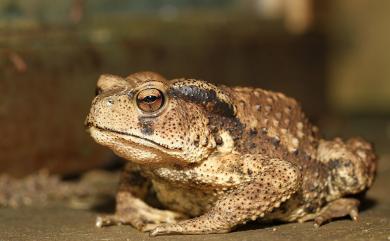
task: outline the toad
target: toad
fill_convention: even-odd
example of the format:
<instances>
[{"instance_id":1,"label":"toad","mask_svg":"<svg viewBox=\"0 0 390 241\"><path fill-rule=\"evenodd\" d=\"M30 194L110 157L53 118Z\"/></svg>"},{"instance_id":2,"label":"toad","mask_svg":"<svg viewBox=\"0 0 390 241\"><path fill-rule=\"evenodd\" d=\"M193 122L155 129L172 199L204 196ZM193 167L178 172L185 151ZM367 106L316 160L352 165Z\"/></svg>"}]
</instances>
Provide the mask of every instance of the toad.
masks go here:
<instances>
[{"instance_id":1,"label":"toad","mask_svg":"<svg viewBox=\"0 0 390 241\"><path fill-rule=\"evenodd\" d=\"M97 227L119 224L128 224L152 235L225 233L251 220L297 222L312 220L318 226L332 219L349 215L354 220L358 220L358 195L365 192L373 183L376 169L376 157L371 144L361 138L324 140L320 135L317 127L309 122L297 101L282 94L257 88L218 86L202 80L183 78L168 80L155 72L139 72L124 78L112 75L102 75L97 84L97 93L85 123L90 134L96 142L109 148L115 153L128 161L122 174L116 198L116 214L97 217Z\"/></svg>"}]
</instances>

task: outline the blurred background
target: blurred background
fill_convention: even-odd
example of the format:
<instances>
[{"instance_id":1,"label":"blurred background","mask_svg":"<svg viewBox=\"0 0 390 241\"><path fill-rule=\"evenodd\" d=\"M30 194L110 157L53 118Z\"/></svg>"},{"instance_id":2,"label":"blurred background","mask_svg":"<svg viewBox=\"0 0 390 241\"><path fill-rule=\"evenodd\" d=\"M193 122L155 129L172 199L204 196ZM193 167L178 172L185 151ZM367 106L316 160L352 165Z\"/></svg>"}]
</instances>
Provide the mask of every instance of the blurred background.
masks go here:
<instances>
[{"instance_id":1,"label":"blurred background","mask_svg":"<svg viewBox=\"0 0 390 241\"><path fill-rule=\"evenodd\" d=\"M83 122L93 97L97 79L100 74L107 73L125 76L136 71L149 70L159 72L168 78L187 77L207 80L218 84L252 86L283 92L299 100L311 120L320 126L325 137L360 135L374 142L382 155L388 155L390 139L390 43L390 1L384 0L371 1L260 0L216 0L212 1L178 0L56 0L0 0L0 172L20 177L44 168L61 175L73 175L90 169L115 165L117 161L111 152L95 144L84 130Z\"/></svg>"}]
</instances>

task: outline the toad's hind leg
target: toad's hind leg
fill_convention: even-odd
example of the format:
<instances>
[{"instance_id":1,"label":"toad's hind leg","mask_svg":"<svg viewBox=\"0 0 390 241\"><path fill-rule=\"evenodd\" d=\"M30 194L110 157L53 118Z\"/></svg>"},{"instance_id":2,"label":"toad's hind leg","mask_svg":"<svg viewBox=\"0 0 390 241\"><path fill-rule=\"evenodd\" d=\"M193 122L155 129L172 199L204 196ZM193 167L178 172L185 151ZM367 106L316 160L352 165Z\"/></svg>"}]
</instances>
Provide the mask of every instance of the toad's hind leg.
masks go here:
<instances>
[{"instance_id":1,"label":"toad's hind leg","mask_svg":"<svg viewBox=\"0 0 390 241\"><path fill-rule=\"evenodd\" d=\"M330 195L332 195L336 198L349 194L355 194L363 191L372 185L375 176L376 166L376 158L372 146L364 140L360 138L353 138L343 142L339 137L331 141L321 140L319 144L317 158L329 167L331 182L329 183Z\"/></svg>"},{"instance_id":2,"label":"toad's hind leg","mask_svg":"<svg viewBox=\"0 0 390 241\"><path fill-rule=\"evenodd\" d=\"M336 200L329 203L324 207L321 210L316 216L314 219L315 225L317 227L318 227L324 223L331 220L331 219L336 218L343 217L348 215L353 219L351 220L357 221L358 219L358 207L360 202L356 199L350 198L342 198Z\"/></svg>"}]
</instances>

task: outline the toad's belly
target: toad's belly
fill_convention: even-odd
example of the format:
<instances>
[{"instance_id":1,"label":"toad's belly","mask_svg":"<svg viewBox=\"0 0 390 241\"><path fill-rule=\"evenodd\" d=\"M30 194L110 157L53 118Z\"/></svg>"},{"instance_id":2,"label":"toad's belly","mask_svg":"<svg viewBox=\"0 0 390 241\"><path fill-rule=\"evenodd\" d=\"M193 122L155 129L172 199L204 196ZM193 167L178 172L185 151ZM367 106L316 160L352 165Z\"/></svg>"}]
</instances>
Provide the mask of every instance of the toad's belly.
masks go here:
<instances>
[{"instance_id":1,"label":"toad's belly","mask_svg":"<svg viewBox=\"0 0 390 241\"><path fill-rule=\"evenodd\" d=\"M208 191L196 189L192 187L180 187L173 184L166 183L153 180L152 183L158 199L166 208L180 212L192 217L201 215L211 208L218 198L218 192L212 190Z\"/></svg>"},{"instance_id":2,"label":"toad's belly","mask_svg":"<svg viewBox=\"0 0 390 241\"><path fill-rule=\"evenodd\" d=\"M180 212L192 217L200 216L209 210L223 193L224 192L206 191L197 189L190 187L178 187L173 184L154 181L152 181L154 190L155 189L158 200L168 209ZM261 220L267 222L275 220L290 222L299 221L304 217L315 213L319 210L320 204L315 201L310 204L308 203L302 203L302 195L297 194L277 208L263 217ZM311 206L313 208L307 208Z\"/></svg>"}]
</instances>

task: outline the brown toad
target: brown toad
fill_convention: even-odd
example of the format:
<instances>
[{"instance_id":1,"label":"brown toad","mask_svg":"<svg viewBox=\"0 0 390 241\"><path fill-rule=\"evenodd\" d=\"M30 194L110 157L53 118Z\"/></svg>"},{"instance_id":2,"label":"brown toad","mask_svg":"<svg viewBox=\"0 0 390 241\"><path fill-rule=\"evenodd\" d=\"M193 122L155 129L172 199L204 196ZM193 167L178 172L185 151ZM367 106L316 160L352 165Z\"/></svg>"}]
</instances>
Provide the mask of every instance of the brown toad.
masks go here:
<instances>
[{"instance_id":1,"label":"brown toad","mask_svg":"<svg viewBox=\"0 0 390 241\"><path fill-rule=\"evenodd\" d=\"M310 124L296 101L281 94L260 89L218 86L203 81L191 79L179 79L167 80L158 74L150 72L134 73L126 78L109 75L101 76L97 84L99 93L93 101L86 123L91 135L97 142L110 148L118 155L130 161L123 172L117 196L117 206L115 215L98 217L96 225L100 227L115 224L130 224L141 231L150 231L152 236L172 233L187 234L225 233L250 220L314 221L317 226L332 218L350 215L355 221L358 217L358 200L353 197L372 186L376 167L376 159L371 145L358 137L344 141L338 138L328 141L321 138L316 127ZM150 193L166 211L151 206Z\"/></svg>"}]
</instances>

